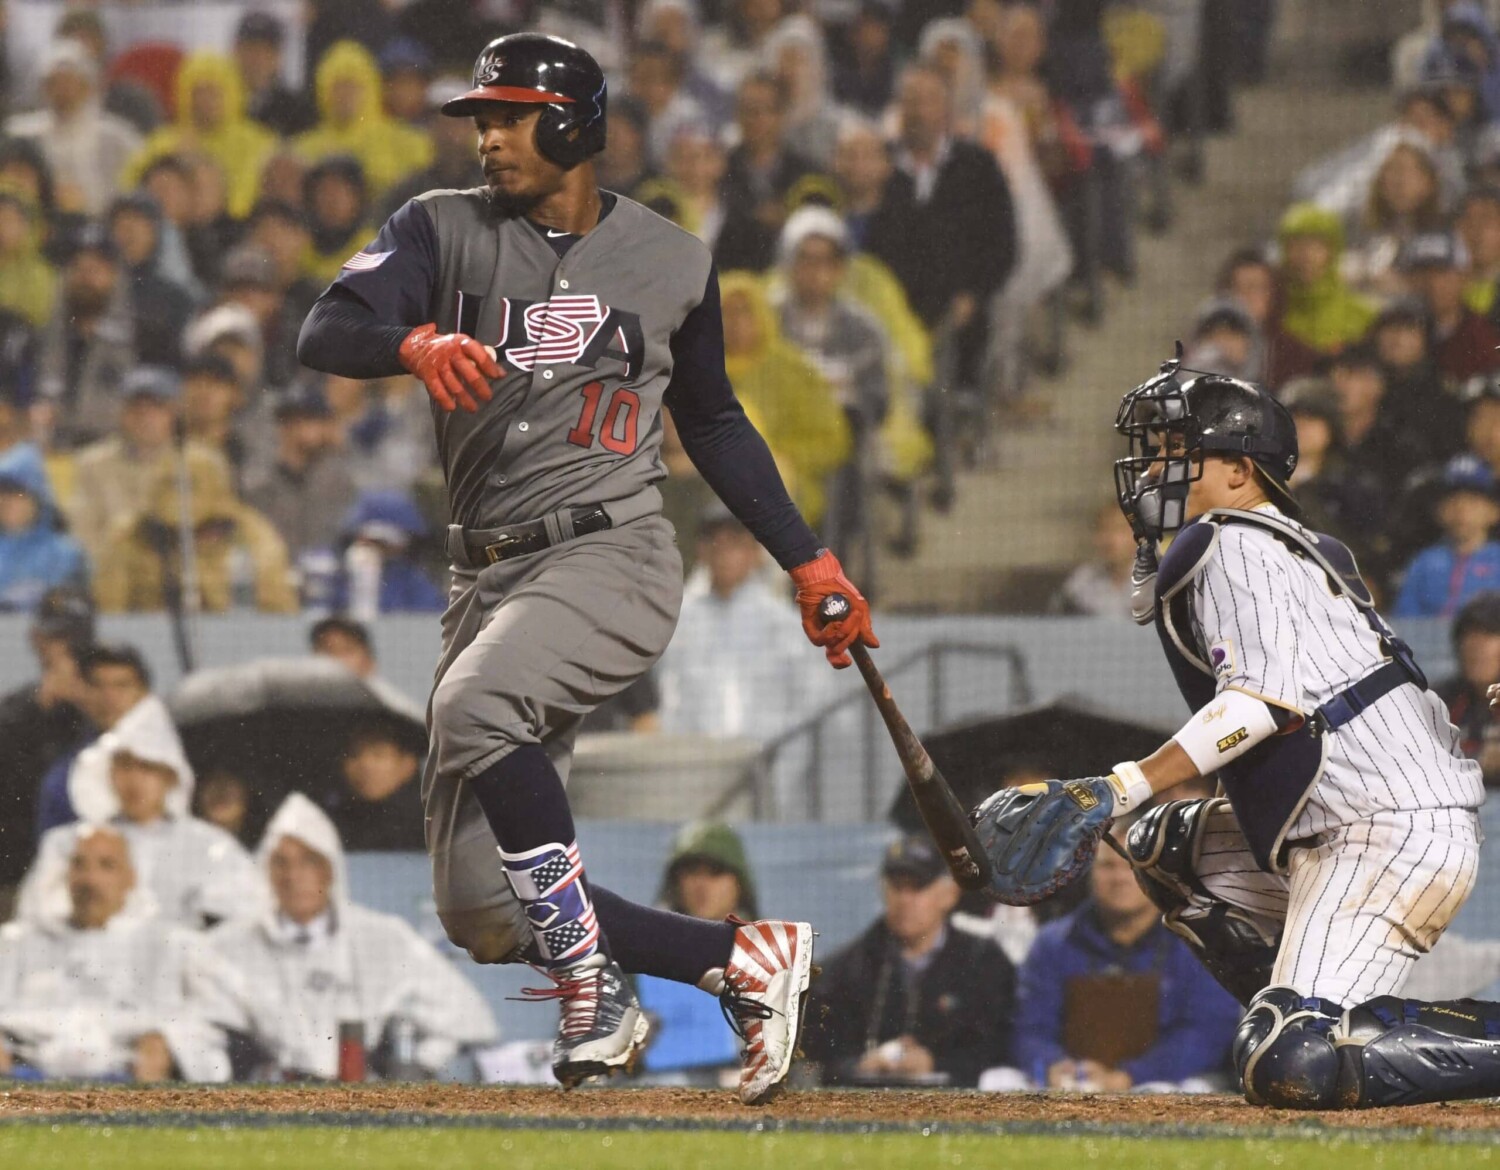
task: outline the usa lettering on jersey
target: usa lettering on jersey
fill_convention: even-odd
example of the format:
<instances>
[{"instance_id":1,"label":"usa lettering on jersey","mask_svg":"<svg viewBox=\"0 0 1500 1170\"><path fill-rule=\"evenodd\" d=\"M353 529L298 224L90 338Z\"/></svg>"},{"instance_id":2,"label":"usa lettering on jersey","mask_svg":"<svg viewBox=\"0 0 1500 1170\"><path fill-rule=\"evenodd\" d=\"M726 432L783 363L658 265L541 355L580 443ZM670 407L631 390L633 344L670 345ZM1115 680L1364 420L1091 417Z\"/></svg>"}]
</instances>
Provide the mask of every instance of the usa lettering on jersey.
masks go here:
<instances>
[{"instance_id":1,"label":"usa lettering on jersey","mask_svg":"<svg viewBox=\"0 0 1500 1170\"><path fill-rule=\"evenodd\" d=\"M624 366L624 384L630 384L642 371L645 353L644 336L638 314L604 305L596 295L574 295L538 301L507 297L501 299L499 336L492 343L502 361L514 369L528 372L541 365L570 364L596 368L606 361L615 361ZM460 292L459 321L464 323L467 298Z\"/></svg>"}]
</instances>

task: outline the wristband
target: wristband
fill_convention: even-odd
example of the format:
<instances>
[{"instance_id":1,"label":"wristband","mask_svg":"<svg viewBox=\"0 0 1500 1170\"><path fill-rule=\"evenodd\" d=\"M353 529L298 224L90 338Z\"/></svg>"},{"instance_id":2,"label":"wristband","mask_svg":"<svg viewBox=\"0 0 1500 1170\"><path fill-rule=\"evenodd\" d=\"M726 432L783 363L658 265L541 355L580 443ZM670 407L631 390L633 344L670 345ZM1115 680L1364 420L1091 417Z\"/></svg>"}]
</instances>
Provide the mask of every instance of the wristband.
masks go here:
<instances>
[{"instance_id":1,"label":"wristband","mask_svg":"<svg viewBox=\"0 0 1500 1170\"><path fill-rule=\"evenodd\" d=\"M1190 719L1173 738L1191 759L1201 776L1208 776L1274 734L1278 728L1274 717L1265 701L1239 690L1230 688L1221 692Z\"/></svg>"},{"instance_id":2,"label":"wristband","mask_svg":"<svg viewBox=\"0 0 1500 1170\"><path fill-rule=\"evenodd\" d=\"M1127 761L1115 764L1107 780L1115 796L1114 816L1119 816L1141 807L1153 797L1154 791L1138 762Z\"/></svg>"}]
</instances>

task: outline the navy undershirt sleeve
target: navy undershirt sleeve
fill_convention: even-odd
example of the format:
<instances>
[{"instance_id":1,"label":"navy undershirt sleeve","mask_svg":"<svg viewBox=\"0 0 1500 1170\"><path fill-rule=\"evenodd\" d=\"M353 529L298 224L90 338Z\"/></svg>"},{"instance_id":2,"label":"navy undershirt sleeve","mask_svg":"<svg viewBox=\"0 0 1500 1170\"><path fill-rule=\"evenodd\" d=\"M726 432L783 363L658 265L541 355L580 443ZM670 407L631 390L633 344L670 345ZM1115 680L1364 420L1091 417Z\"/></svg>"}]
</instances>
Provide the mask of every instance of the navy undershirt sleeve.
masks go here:
<instances>
[{"instance_id":1,"label":"navy undershirt sleeve","mask_svg":"<svg viewBox=\"0 0 1500 1170\"><path fill-rule=\"evenodd\" d=\"M673 375L664 396L686 453L712 490L786 570L815 559L821 549L818 540L789 496L766 443L745 414L725 374L723 333L717 272L711 269L703 297L672 337Z\"/></svg>"},{"instance_id":2,"label":"navy undershirt sleeve","mask_svg":"<svg viewBox=\"0 0 1500 1170\"><path fill-rule=\"evenodd\" d=\"M424 207L411 200L394 213L371 242L347 262L307 316L298 339L298 359L309 368L353 378L389 377L403 372L397 351L410 329L433 320L431 303L438 267L437 233Z\"/></svg>"}]
</instances>

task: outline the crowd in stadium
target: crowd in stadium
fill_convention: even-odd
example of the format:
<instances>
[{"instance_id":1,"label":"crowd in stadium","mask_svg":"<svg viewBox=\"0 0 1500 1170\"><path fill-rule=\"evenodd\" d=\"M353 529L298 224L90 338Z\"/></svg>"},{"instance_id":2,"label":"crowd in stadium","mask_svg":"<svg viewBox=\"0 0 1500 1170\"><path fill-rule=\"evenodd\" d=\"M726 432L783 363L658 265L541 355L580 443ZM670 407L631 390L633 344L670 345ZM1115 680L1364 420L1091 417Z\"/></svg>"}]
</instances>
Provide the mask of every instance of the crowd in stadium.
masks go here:
<instances>
[{"instance_id":1,"label":"crowd in stadium","mask_svg":"<svg viewBox=\"0 0 1500 1170\"><path fill-rule=\"evenodd\" d=\"M1264 72L1271 0L508 0L324 1L300 25L249 4L225 54L138 41L127 10L67 10L30 68L5 77L0 201L0 610L30 612L39 681L0 699L0 877L15 921L0 934L0 1074L153 1080L362 1076L337 1034L354 1020L378 1075L430 1077L497 1036L490 1010L457 969L403 922L350 900L344 851L422 849L417 752L392 734L355 737L327 784L260 808L232 774L195 772L139 653L94 639L94 614L169 609L356 615L441 610L443 505L425 390L409 379L362 383L299 369L295 338L311 302L394 208L421 190L478 185L472 126L436 115L489 37L525 27L569 35L600 58L612 82L602 185L645 203L711 244L721 274L728 373L805 513L854 565L873 539L912 548L923 509L948 502L952 430L1026 424L1049 406L1036 374L1062 361L1060 334L1105 312L1104 281L1131 282L1137 230L1170 230L1172 186L1200 174L1203 135L1231 129L1230 88ZM1267 383L1294 411L1303 455L1294 484L1312 523L1348 541L1397 616L1453 616L1461 669L1448 694L1471 751L1500 779L1500 740L1481 695L1500 675L1500 490L1500 37L1479 5L1447 2L1398 48L1392 123L1306 171L1270 245L1233 252L1190 332L1186 364ZM883 915L829 963L805 1048L824 1082L1116 1088L1221 1084L1237 1009L1165 929L1121 862L1108 853L1068 904L974 919L926 840L905 838L879 860ZM684 652L606 717L614 726L742 735L753 694L758 732L769 736L807 712L787 601L759 587L755 542L720 509L668 434L666 494L685 555L701 562L678 638L711 624L723 644L711 674ZM705 917L755 913L755 878L731 829L691 825L664 866L661 904ZM701 1079L736 1061L713 999L662 982L639 993L668 1038L646 1060L651 1076ZM1068 609L1118 616L1134 547L1113 509L1099 517L1100 556L1063 590ZM313 627L310 649L369 679L377 671L364 626L337 616ZM1113 1036L1089 1005L1127 997L1149 1030Z\"/></svg>"},{"instance_id":2,"label":"crowd in stadium","mask_svg":"<svg viewBox=\"0 0 1500 1170\"><path fill-rule=\"evenodd\" d=\"M225 53L137 40L129 11L62 10L52 37L6 79L0 158L0 483L0 609L29 610L50 585L84 583L105 612L162 610L182 601L184 575L200 610L418 612L441 608L443 502L424 393L410 378L369 383L312 375L295 360L296 335L313 299L395 207L424 189L474 186L480 179L472 127L435 111L464 86L474 52L492 35L525 27L572 36L604 63L612 87L602 185L645 202L711 244L722 279L728 373L806 515L846 560L868 567L876 539L910 551L925 507L952 500L952 456L975 432L1046 408L1030 372L1058 359L1062 326L1103 312L1103 274L1130 281L1138 218L1165 228L1173 169L1194 174L1206 131L1227 128L1230 79L1263 68L1267 7L1218 2L1051 3L734 0L376 4L316 3L304 28L248 5ZM668 434L669 511L690 556L707 490Z\"/></svg>"}]
</instances>

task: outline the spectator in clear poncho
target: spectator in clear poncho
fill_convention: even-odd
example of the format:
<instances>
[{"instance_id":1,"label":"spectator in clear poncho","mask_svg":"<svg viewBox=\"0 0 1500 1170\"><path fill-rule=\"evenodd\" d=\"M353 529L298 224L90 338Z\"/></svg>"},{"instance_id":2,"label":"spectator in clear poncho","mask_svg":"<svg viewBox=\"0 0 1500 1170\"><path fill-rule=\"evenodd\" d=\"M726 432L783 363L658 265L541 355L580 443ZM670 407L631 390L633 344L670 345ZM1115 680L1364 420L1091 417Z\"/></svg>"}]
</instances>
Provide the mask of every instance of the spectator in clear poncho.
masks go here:
<instances>
[{"instance_id":1,"label":"spectator in clear poncho","mask_svg":"<svg viewBox=\"0 0 1500 1170\"><path fill-rule=\"evenodd\" d=\"M6 135L35 142L43 152L55 186L57 204L62 211L98 215L128 180L123 171L140 146L139 133L125 120L103 109L98 91L98 67L86 47L75 40L65 38L52 41L42 63L42 108L10 117L5 124Z\"/></svg>"},{"instance_id":2,"label":"spectator in clear poncho","mask_svg":"<svg viewBox=\"0 0 1500 1170\"><path fill-rule=\"evenodd\" d=\"M785 0L730 0L721 7L721 21L718 26L707 31L701 41L702 58L713 62L715 74L727 88L736 89L742 80L759 66L765 43L791 7Z\"/></svg>"},{"instance_id":3,"label":"spectator in clear poncho","mask_svg":"<svg viewBox=\"0 0 1500 1170\"><path fill-rule=\"evenodd\" d=\"M134 704L113 728L80 753L68 775L68 795L80 821L47 830L19 894L17 916L28 921L54 920L67 914L67 863L79 840L95 826L107 826L128 842L143 899L142 908L166 921L195 930L257 909L265 902L248 855L232 836L190 815L194 774L164 703L152 695Z\"/></svg>"},{"instance_id":4,"label":"spectator in clear poncho","mask_svg":"<svg viewBox=\"0 0 1500 1170\"><path fill-rule=\"evenodd\" d=\"M213 1005L224 973L200 936L141 911L141 879L126 835L112 827L90 826L74 834L62 862L60 912L46 918L13 923L0 932L0 1075L26 1075L69 1079L226 1081L230 1070L224 1034L215 1023Z\"/></svg>"},{"instance_id":5,"label":"spectator in clear poncho","mask_svg":"<svg viewBox=\"0 0 1500 1170\"><path fill-rule=\"evenodd\" d=\"M1464 159L1455 147L1457 124L1444 96L1439 88L1425 85L1400 92L1394 120L1306 167L1293 182L1294 198L1313 202L1337 214L1347 222L1357 221L1367 204L1375 175L1393 147L1402 142L1412 142L1429 151L1439 167L1446 196L1457 196L1464 183Z\"/></svg>"},{"instance_id":6,"label":"spectator in clear poncho","mask_svg":"<svg viewBox=\"0 0 1500 1170\"><path fill-rule=\"evenodd\" d=\"M664 163L673 138L683 126L708 122L708 115L684 87L686 63L678 54L660 42L645 41L638 44L632 54L629 75L629 95L643 107L647 117L647 154L651 163L659 169Z\"/></svg>"},{"instance_id":7,"label":"spectator in clear poncho","mask_svg":"<svg viewBox=\"0 0 1500 1170\"><path fill-rule=\"evenodd\" d=\"M838 134L840 112L832 97L825 40L821 28L809 16L792 16L783 20L766 39L762 52L761 68L776 77L787 94L787 106L784 134L813 164L826 169L832 157Z\"/></svg>"},{"instance_id":8,"label":"spectator in clear poncho","mask_svg":"<svg viewBox=\"0 0 1500 1170\"><path fill-rule=\"evenodd\" d=\"M933 21L922 37L923 53L945 69L956 92L966 93L977 78L980 89L976 117L976 139L993 155L1010 190L1016 222L1017 257L1009 278L989 304L990 330L985 381L998 387L1003 399L1013 400L1024 391L1026 330L1031 311L1066 280L1073 268L1073 252L1051 191L1033 147L1032 131L1025 111L1013 91L985 78L981 43L971 35L966 21Z\"/></svg>"},{"instance_id":9,"label":"spectator in clear poncho","mask_svg":"<svg viewBox=\"0 0 1500 1170\"><path fill-rule=\"evenodd\" d=\"M128 183L134 187L155 160L177 154L200 154L211 160L224 178L226 213L233 219L243 219L250 211L257 194L261 171L277 146L274 133L247 117L242 81L233 61L219 53L204 51L192 54L182 64L176 80L177 121L154 132L126 171Z\"/></svg>"},{"instance_id":10,"label":"spectator in clear poncho","mask_svg":"<svg viewBox=\"0 0 1500 1170\"><path fill-rule=\"evenodd\" d=\"M230 973L223 985L227 1000L216 1014L250 1042L244 1070L258 1079L301 1078L333 1079L339 1073L339 1025L360 1021L374 1071L385 1078L426 1079L441 1071L463 1047L492 1043L498 1035L490 1009L472 985L403 919L356 904L350 896L343 843L332 821L306 797L296 792L287 798L270 821L257 852L258 880L270 895L266 909L215 929L207 939ZM396 1033L409 1028L411 1052L401 1052Z\"/></svg>"},{"instance_id":11,"label":"spectator in clear poncho","mask_svg":"<svg viewBox=\"0 0 1500 1170\"><path fill-rule=\"evenodd\" d=\"M713 125L722 125L732 115L732 100L724 85L711 74L715 62L700 51L702 31L697 0L645 0L637 10L636 24L637 42L654 41L662 43L683 61L682 90L701 107Z\"/></svg>"}]
</instances>

